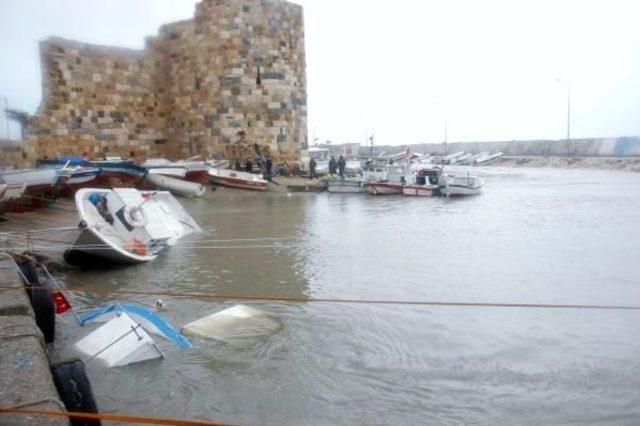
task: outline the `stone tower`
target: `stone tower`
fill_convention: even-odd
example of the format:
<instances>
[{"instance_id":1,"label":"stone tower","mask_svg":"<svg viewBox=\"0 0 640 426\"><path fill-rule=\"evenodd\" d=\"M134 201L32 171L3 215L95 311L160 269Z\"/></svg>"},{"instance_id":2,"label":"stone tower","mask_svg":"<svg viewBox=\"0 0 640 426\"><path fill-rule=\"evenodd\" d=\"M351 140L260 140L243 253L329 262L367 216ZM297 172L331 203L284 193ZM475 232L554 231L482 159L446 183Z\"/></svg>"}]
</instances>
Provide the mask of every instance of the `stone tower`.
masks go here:
<instances>
[{"instance_id":1,"label":"stone tower","mask_svg":"<svg viewBox=\"0 0 640 426\"><path fill-rule=\"evenodd\" d=\"M296 153L307 144L305 55L302 7L282 0L204 0L197 5L194 19L164 25L158 35L148 39L144 51L90 45L51 37L40 44L43 75L43 97L40 107L31 121L25 149L29 158L88 152L93 155L113 155L147 157L161 155L176 158L202 154L213 155L223 152L225 144L235 143L239 131L245 131L249 141L269 145L273 151Z\"/></svg>"}]
</instances>

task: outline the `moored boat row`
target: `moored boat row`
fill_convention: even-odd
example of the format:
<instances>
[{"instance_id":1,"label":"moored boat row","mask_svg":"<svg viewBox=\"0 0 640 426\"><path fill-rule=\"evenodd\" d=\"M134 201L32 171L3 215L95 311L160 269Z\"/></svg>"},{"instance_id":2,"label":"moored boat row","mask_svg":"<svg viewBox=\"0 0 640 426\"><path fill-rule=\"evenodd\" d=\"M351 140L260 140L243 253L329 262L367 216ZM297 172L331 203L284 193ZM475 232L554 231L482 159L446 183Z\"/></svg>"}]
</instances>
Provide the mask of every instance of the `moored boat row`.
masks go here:
<instances>
[{"instance_id":1,"label":"moored boat row","mask_svg":"<svg viewBox=\"0 0 640 426\"><path fill-rule=\"evenodd\" d=\"M328 191L334 193L369 193L373 195L393 195L402 194L408 196L415 196L426 197L439 195L444 196L475 195L480 194L484 185L484 180L477 176L462 176L443 173L441 167L422 168L412 173L408 165L387 164L363 168L362 174L354 177L331 177L326 180Z\"/></svg>"}]
</instances>

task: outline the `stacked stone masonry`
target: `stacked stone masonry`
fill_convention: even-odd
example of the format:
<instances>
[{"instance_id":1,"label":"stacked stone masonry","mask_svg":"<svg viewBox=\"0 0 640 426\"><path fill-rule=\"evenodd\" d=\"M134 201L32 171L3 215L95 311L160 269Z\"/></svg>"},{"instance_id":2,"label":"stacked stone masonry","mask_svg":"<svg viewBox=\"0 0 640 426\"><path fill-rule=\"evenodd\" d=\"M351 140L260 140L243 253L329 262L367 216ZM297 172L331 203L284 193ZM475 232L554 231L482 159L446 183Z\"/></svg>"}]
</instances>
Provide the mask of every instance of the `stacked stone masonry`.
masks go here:
<instances>
[{"instance_id":1,"label":"stacked stone masonry","mask_svg":"<svg viewBox=\"0 0 640 426\"><path fill-rule=\"evenodd\" d=\"M28 158L88 153L94 156L120 156L181 158L204 154L210 156L225 153L225 145L236 142L238 131L246 131L248 142L268 145L272 151L296 153L307 145L306 81L303 16L302 7L282 0L204 0L197 5L194 19L163 25L158 36L147 39L144 51L91 45L55 38L44 41L40 45L43 74L43 98L37 113L30 121L25 149Z\"/></svg>"}]
</instances>

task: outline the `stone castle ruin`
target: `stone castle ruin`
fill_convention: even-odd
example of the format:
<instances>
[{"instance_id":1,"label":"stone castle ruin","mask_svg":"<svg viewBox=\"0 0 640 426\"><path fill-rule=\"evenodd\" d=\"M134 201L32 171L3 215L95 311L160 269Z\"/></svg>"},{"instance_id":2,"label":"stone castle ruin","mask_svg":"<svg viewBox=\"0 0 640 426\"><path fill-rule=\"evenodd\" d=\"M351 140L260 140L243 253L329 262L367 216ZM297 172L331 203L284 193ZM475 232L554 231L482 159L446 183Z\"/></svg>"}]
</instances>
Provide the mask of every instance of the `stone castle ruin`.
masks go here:
<instances>
[{"instance_id":1,"label":"stone castle ruin","mask_svg":"<svg viewBox=\"0 0 640 426\"><path fill-rule=\"evenodd\" d=\"M302 7L282 0L204 0L197 4L194 18L162 26L158 36L147 38L144 51L92 45L55 38L46 39L40 45L43 76L43 97L37 113L30 119L24 148L27 159L87 153L97 157L104 156L185 158L197 155L223 155L238 139L238 134L244 131L246 141L266 146L274 152L293 156L307 145L306 81L303 15Z\"/></svg>"}]
</instances>

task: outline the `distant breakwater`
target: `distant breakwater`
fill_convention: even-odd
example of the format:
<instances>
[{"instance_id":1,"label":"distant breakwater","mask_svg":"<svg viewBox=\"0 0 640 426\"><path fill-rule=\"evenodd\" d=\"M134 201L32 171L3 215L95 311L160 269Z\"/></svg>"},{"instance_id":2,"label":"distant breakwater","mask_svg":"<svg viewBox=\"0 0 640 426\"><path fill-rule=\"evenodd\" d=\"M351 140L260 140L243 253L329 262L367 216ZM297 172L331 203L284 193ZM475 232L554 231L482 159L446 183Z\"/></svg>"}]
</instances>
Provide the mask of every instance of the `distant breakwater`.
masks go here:
<instances>
[{"instance_id":1,"label":"distant breakwater","mask_svg":"<svg viewBox=\"0 0 640 426\"><path fill-rule=\"evenodd\" d=\"M486 142L451 142L445 145L444 143L414 144L399 146L373 146L373 153L378 154L384 152L397 152L408 149L412 152L424 153L434 155L440 155L462 151L474 154L482 152L503 152L505 156L545 156L598 157L629 157L640 156L640 137L631 136L632 137L599 138L591 138L564 140L521 140ZM371 147L361 146L359 154L365 156L371 154Z\"/></svg>"},{"instance_id":2,"label":"distant breakwater","mask_svg":"<svg viewBox=\"0 0 640 426\"><path fill-rule=\"evenodd\" d=\"M561 156L507 156L499 159L488 165L493 166L522 167L547 167L562 168L585 169L611 170L640 172L640 157L583 157Z\"/></svg>"}]
</instances>

